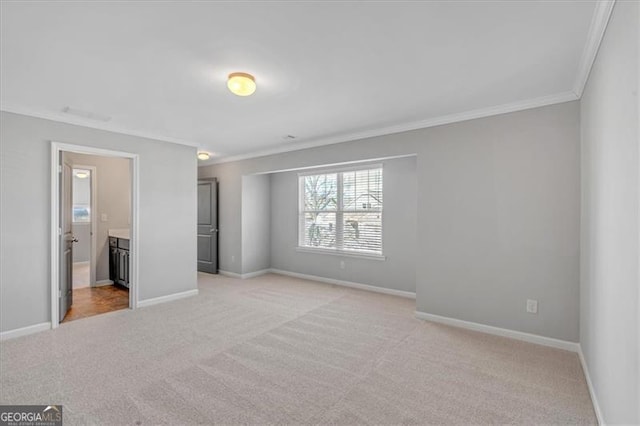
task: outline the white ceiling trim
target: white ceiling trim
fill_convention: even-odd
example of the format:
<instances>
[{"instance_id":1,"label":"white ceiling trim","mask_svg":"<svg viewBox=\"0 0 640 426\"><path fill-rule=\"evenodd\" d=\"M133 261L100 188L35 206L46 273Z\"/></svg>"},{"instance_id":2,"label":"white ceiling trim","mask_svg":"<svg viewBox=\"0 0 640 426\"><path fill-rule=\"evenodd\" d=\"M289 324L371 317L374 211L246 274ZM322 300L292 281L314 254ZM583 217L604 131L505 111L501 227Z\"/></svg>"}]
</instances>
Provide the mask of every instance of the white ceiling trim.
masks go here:
<instances>
[{"instance_id":1,"label":"white ceiling trim","mask_svg":"<svg viewBox=\"0 0 640 426\"><path fill-rule=\"evenodd\" d=\"M339 143L421 129L470 120L508 113L577 100L578 96L572 91L557 94L484 108L453 114L397 125L364 131L317 139L298 143L293 142L288 145L275 148L257 151L250 153L219 158L215 158L199 163L203 165L210 165L243 160L291 151L295 151L319 146Z\"/></svg>"},{"instance_id":2,"label":"white ceiling trim","mask_svg":"<svg viewBox=\"0 0 640 426\"><path fill-rule=\"evenodd\" d=\"M204 165L234 161L314 147L391 134L479 118L533 108L580 99L587 81L616 0L596 0L591 22L573 85L570 90L552 95L458 113L435 117L422 120L379 128L375 128L354 132L348 132L328 137L322 137L285 144L280 146L227 157L212 158L199 164ZM24 107L17 104L5 104L0 102L0 110L80 126L178 144L206 149L215 147L215 141L199 142L154 134L150 132L134 130L113 122L99 122L69 115L58 111L52 111L41 108Z\"/></svg>"},{"instance_id":3,"label":"white ceiling trim","mask_svg":"<svg viewBox=\"0 0 640 426\"><path fill-rule=\"evenodd\" d=\"M346 166L359 165L384 161L394 159L406 158L418 156L414 153L408 153L410 154L405 154L381 157L363 159L327 164L298 167L283 169L278 169L255 173L254 175L259 175L288 172L297 171L302 171L317 170L340 167Z\"/></svg>"},{"instance_id":4,"label":"white ceiling trim","mask_svg":"<svg viewBox=\"0 0 640 426\"><path fill-rule=\"evenodd\" d=\"M151 133L136 131L112 124L101 122L96 122L68 115L61 112L53 112L14 105L4 104L0 104L0 110L2 111L44 119L101 130L122 134L160 141L196 147L202 146L195 142L153 134Z\"/></svg>"},{"instance_id":5,"label":"white ceiling trim","mask_svg":"<svg viewBox=\"0 0 640 426\"><path fill-rule=\"evenodd\" d=\"M605 33L608 22L612 12L616 0L599 0L596 5L590 26L584 50L581 59L574 87L574 91L578 98L581 97L585 87L592 67L595 61L596 56Z\"/></svg>"}]
</instances>

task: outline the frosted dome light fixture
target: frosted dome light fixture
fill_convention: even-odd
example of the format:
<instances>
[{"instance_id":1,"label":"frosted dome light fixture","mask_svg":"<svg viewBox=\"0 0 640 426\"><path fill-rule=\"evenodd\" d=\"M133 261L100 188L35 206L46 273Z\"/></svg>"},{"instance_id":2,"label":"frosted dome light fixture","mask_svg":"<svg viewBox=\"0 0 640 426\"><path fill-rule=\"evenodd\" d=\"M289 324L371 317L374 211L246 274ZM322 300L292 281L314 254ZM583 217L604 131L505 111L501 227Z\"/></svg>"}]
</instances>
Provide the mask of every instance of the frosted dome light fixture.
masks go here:
<instances>
[{"instance_id":1,"label":"frosted dome light fixture","mask_svg":"<svg viewBox=\"0 0 640 426\"><path fill-rule=\"evenodd\" d=\"M256 89L256 85L255 78L251 74L240 72L236 72L229 74L227 85L230 91L236 95L244 97L252 95Z\"/></svg>"}]
</instances>

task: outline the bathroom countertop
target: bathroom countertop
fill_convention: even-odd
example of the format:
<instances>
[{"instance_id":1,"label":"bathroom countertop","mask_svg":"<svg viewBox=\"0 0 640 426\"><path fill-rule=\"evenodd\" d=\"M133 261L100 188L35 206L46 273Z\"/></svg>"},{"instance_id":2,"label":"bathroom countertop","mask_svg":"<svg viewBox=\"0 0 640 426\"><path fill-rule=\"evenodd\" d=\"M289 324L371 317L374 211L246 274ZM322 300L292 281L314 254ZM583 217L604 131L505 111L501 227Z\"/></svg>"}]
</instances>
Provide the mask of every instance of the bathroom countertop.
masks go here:
<instances>
[{"instance_id":1,"label":"bathroom countertop","mask_svg":"<svg viewBox=\"0 0 640 426\"><path fill-rule=\"evenodd\" d=\"M130 229L109 229L108 232L108 236L111 237L119 238L124 239L130 239Z\"/></svg>"}]
</instances>

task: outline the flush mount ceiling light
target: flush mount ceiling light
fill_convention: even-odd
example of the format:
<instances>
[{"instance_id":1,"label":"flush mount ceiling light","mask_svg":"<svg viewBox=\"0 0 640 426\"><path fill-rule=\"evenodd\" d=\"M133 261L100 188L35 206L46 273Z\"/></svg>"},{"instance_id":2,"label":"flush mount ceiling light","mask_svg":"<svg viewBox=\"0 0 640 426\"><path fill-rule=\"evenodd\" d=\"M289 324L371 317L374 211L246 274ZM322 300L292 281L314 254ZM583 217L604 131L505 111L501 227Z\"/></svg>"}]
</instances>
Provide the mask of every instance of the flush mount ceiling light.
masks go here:
<instances>
[{"instance_id":1,"label":"flush mount ceiling light","mask_svg":"<svg viewBox=\"0 0 640 426\"><path fill-rule=\"evenodd\" d=\"M227 85L231 92L238 96L249 96L255 92L256 88L255 78L251 74L239 72L235 72L230 74L229 73Z\"/></svg>"},{"instance_id":2,"label":"flush mount ceiling light","mask_svg":"<svg viewBox=\"0 0 640 426\"><path fill-rule=\"evenodd\" d=\"M76 177L80 179L84 179L88 177L89 175L90 174L86 171L77 171L75 174Z\"/></svg>"},{"instance_id":3,"label":"flush mount ceiling light","mask_svg":"<svg viewBox=\"0 0 640 426\"><path fill-rule=\"evenodd\" d=\"M198 159L201 160L208 160L210 158L210 154L206 152L199 152L197 155Z\"/></svg>"}]
</instances>

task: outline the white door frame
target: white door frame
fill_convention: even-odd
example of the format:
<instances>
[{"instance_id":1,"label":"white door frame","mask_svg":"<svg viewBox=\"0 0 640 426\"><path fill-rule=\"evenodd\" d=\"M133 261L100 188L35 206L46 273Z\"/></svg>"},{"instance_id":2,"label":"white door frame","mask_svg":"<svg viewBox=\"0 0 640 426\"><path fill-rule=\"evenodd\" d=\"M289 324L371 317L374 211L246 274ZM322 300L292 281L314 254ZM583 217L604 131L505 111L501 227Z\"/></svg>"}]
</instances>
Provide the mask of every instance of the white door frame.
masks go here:
<instances>
[{"instance_id":1,"label":"white door frame","mask_svg":"<svg viewBox=\"0 0 640 426\"><path fill-rule=\"evenodd\" d=\"M96 286L97 249L97 223L98 219L96 214L97 210L97 168L93 166L78 164L72 164L72 169L79 169L90 170L90 219L91 223L90 250L90 282L89 280L90 287ZM72 222L72 228L73 226L73 220Z\"/></svg>"},{"instance_id":2,"label":"white door frame","mask_svg":"<svg viewBox=\"0 0 640 426\"><path fill-rule=\"evenodd\" d=\"M129 309L138 308L139 278L139 154L64 143L51 141L51 226L50 240L51 264L50 288L51 304L51 327L56 329L59 325L59 305L58 301L59 283L59 210L60 203L59 196L60 192L59 173L59 163L60 153L64 151L83 154L131 159L131 233L130 237L131 253L130 261L131 267L129 297Z\"/></svg>"}]
</instances>

